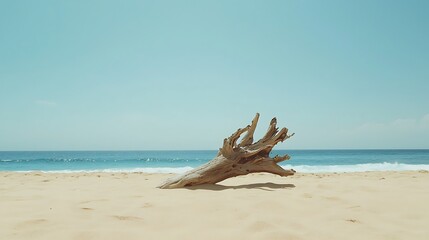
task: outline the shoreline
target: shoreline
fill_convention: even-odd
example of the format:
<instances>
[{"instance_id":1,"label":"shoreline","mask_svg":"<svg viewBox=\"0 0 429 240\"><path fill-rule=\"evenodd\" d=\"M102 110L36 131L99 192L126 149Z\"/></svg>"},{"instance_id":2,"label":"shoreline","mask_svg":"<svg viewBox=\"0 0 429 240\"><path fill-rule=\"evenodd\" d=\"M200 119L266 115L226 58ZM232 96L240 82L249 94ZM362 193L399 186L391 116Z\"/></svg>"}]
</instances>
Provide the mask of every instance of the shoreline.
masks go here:
<instances>
[{"instance_id":1,"label":"shoreline","mask_svg":"<svg viewBox=\"0 0 429 240\"><path fill-rule=\"evenodd\" d=\"M375 164L367 164L345 165L280 165L285 169L293 169L300 174L329 174L354 173L377 172L417 172L421 171L425 172L429 172L429 164L417 164L385 163L377 163ZM182 167L150 167L128 168L98 169L60 170L0 170L0 173L32 173L55 174L68 174L91 173L127 173L134 174L132 173L145 174L182 174L196 167L184 166ZM404 168L402 170L398 167ZM382 167L378 166L382 165Z\"/></svg>"},{"instance_id":2,"label":"shoreline","mask_svg":"<svg viewBox=\"0 0 429 240\"><path fill-rule=\"evenodd\" d=\"M284 178L269 174L259 173L228 179L215 185L205 185L182 189L159 189L155 187L173 174L100 172L84 173L0 172L0 210L1 220L0 239L186 239L391 239L426 239L429 233L426 226L429 222L429 192L426 187L429 180L429 171L394 171L339 173L301 173Z\"/></svg>"},{"instance_id":3,"label":"shoreline","mask_svg":"<svg viewBox=\"0 0 429 240\"><path fill-rule=\"evenodd\" d=\"M104 173L108 174L113 173L119 173L140 174L147 174L151 175L155 174L164 175L173 175L177 173L169 173L147 172L140 171L132 172L125 172L129 170L124 170L124 172L119 171L114 171L110 172L111 169L105 169L109 171L101 170L51 170L38 170L18 171L14 171L0 170L0 177L3 177L4 174L11 174L16 173L20 174L29 173L55 174L69 174L92 173ZM345 172L297 172L297 174L304 175L311 175L323 173L330 174L349 174L358 173L356 174L363 173L391 173L398 172L396 173L407 172L418 172L429 173L429 170L421 169L415 170L387 170L373 171L369 170L367 171ZM243 176L254 176L263 174L275 176L277 175L262 172L260 173L253 173ZM61 172L63 171L71 171L69 172ZM285 178L291 178L289 177L282 177Z\"/></svg>"}]
</instances>

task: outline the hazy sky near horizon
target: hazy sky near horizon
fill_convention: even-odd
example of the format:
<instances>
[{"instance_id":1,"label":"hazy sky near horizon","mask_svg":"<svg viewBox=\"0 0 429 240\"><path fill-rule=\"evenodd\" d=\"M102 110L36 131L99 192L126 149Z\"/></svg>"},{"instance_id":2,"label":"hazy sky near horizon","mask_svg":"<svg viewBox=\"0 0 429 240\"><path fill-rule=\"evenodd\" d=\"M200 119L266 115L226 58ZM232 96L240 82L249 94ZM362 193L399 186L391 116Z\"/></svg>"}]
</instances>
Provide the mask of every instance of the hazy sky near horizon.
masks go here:
<instances>
[{"instance_id":1,"label":"hazy sky near horizon","mask_svg":"<svg viewBox=\"0 0 429 240\"><path fill-rule=\"evenodd\" d=\"M246 126L257 112L262 113L256 137L263 135L271 118L276 116L280 127L286 126L297 135L276 147L280 149L368 148L429 148L429 1L227 1L0 1L0 150L99 150L216 149L221 146L223 139L240 127Z\"/></svg>"}]
</instances>

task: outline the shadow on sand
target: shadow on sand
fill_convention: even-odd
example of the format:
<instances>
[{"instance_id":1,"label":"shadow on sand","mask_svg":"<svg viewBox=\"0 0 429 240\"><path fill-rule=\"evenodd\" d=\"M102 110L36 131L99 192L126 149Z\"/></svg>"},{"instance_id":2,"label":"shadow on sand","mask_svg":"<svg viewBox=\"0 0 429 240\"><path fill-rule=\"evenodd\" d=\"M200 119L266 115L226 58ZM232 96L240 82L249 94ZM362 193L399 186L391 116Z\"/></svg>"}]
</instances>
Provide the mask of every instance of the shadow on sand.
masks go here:
<instances>
[{"instance_id":1,"label":"shadow on sand","mask_svg":"<svg viewBox=\"0 0 429 240\"><path fill-rule=\"evenodd\" d=\"M258 183L241 185L233 186L227 186L219 184L207 184L189 187L186 187L186 189L191 190L208 190L219 191L231 189L258 189L266 191L274 191L274 189L286 189L295 188L295 184L280 184L268 182L266 183Z\"/></svg>"}]
</instances>

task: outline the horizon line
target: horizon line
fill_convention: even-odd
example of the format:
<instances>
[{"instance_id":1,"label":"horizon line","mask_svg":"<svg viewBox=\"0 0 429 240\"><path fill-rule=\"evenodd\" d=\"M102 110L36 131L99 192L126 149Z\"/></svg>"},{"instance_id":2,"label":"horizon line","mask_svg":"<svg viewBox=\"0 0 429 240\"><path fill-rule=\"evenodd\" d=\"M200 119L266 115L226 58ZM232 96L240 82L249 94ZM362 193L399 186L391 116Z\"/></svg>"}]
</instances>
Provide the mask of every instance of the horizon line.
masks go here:
<instances>
[{"instance_id":1,"label":"horizon line","mask_svg":"<svg viewBox=\"0 0 429 240\"><path fill-rule=\"evenodd\" d=\"M142 149L138 150L134 149L126 149L122 150L118 149L114 149L110 150L0 150L0 152L127 152L160 151L218 151L218 149L161 149ZM297 148L293 149L274 149L271 151L297 151L295 150L304 151L330 151L334 150L338 151L345 150L343 151L354 150L429 150L429 148Z\"/></svg>"}]
</instances>

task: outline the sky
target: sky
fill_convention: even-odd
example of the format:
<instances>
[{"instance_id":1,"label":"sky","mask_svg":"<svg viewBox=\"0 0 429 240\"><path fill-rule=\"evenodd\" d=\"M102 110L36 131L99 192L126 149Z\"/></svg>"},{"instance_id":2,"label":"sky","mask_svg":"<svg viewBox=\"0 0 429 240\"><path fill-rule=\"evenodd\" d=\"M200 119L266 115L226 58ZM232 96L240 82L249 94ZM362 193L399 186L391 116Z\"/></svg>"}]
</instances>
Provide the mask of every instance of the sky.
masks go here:
<instances>
[{"instance_id":1,"label":"sky","mask_svg":"<svg viewBox=\"0 0 429 240\"><path fill-rule=\"evenodd\" d=\"M246 126L258 111L261 115L255 138L263 135L272 117L277 117L279 127L286 127L296 135L279 145L276 149L366 149L429 148L429 1L364 0L360 1L229 1L108 1L79 0L71 1L17 1L1 0L0 5L0 150L191 150L214 149L221 147L223 140L238 128Z\"/></svg>"}]
</instances>

